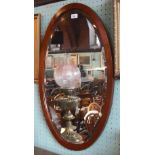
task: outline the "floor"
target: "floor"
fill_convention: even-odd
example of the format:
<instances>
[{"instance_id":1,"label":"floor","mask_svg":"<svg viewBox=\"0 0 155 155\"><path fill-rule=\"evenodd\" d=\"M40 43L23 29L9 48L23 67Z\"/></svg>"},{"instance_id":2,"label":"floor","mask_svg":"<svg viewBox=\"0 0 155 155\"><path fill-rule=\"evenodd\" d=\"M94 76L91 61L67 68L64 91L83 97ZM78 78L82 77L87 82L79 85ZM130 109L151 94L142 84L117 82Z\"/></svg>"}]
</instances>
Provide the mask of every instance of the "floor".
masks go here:
<instances>
[{"instance_id":1,"label":"floor","mask_svg":"<svg viewBox=\"0 0 155 155\"><path fill-rule=\"evenodd\" d=\"M36 147L34 147L34 155L59 155L54 153L53 153L43 149Z\"/></svg>"}]
</instances>

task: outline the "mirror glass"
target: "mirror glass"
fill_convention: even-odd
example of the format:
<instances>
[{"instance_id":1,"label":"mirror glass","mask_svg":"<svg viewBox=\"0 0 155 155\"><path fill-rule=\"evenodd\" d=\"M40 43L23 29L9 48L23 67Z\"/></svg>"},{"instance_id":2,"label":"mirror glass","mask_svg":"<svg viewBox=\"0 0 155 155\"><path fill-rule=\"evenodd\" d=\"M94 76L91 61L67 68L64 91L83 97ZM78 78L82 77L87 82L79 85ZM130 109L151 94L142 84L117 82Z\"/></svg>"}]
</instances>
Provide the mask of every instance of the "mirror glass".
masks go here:
<instances>
[{"instance_id":1,"label":"mirror glass","mask_svg":"<svg viewBox=\"0 0 155 155\"><path fill-rule=\"evenodd\" d=\"M66 141L73 144L82 144L88 141L92 136L96 128L98 128L100 120L103 115L102 110L103 112L106 97L107 83L107 69L104 49L104 45L101 44L100 39L97 28L83 13L78 10L73 10L63 14L59 19L54 30L49 38L46 57L45 63L44 84L46 100L51 119L53 123L55 128L62 138Z\"/></svg>"}]
</instances>

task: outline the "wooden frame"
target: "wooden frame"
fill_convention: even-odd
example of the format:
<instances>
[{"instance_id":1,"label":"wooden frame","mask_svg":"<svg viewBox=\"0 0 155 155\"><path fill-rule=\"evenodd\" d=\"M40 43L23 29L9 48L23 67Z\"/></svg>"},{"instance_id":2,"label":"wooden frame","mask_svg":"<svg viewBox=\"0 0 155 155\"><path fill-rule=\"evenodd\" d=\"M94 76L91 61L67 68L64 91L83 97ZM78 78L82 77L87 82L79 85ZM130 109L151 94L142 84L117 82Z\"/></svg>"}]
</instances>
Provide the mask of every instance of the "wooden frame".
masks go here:
<instances>
[{"instance_id":1,"label":"wooden frame","mask_svg":"<svg viewBox=\"0 0 155 155\"><path fill-rule=\"evenodd\" d=\"M92 9L87 6L83 4L77 3L73 3L65 6L58 10L51 20L48 26L42 43L40 56L39 71L39 90L42 108L47 124L51 132L59 143L65 147L72 150L80 150L85 149L94 143L99 136L102 132L105 127L107 121L110 113L112 102L114 84L113 73L113 63L111 50L110 43L105 27L102 21ZM53 35L54 30L62 14L67 13L66 12L77 9L83 13L91 22L92 24L96 26L98 31L98 35L100 38L101 43L104 45L106 62L107 70L107 80L106 97L104 107L102 110L103 115L100 119L100 121L94 133L90 139L84 143L82 144L76 144L70 143L64 140L56 128L52 120L51 115L49 111L45 97L44 77L45 69L45 60L47 53L48 42L51 35Z\"/></svg>"},{"instance_id":2,"label":"wooden frame","mask_svg":"<svg viewBox=\"0 0 155 155\"><path fill-rule=\"evenodd\" d=\"M113 1L114 15L114 75L116 79L119 79L120 77L120 0L115 0Z\"/></svg>"},{"instance_id":3,"label":"wooden frame","mask_svg":"<svg viewBox=\"0 0 155 155\"><path fill-rule=\"evenodd\" d=\"M37 6L45 5L50 3L54 3L62 1L65 1L63 0L34 0L34 7L39 7Z\"/></svg>"},{"instance_id":4,"label":"wooden frame","mask_svg":"<svg viewBox=\"0 0 155 155\"><path fill-rule=\"evenodd\" d=\"M35 14L34 17L34 82L38 82L39 70L39 59L40 45L40 14Z\"/></svg>"}]
</instances>

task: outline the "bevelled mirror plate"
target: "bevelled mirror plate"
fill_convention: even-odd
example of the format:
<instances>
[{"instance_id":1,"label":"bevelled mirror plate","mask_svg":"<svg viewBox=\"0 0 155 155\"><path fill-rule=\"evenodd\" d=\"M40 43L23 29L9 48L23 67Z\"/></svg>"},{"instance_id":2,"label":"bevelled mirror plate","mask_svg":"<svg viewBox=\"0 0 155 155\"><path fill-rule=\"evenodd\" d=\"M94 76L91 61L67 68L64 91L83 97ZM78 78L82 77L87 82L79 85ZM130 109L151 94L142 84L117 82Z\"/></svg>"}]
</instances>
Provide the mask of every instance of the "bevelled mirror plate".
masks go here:
<instances>
[{"instance_id":1,"label":"bevelled mirror plate","mask_svg":"<svg viewBox=\"0 0 155 155\"><path fill-rule=\"evenodd\" d=\"M88 7L82 4L73 3L75 4L70 4L60 9L52 19L47 29L41 50L40 71L40 79L39 83L40 89L40 96L41 98L43 111L48 125L51 131L55 137L61 144L70 149L77 150L84 149L92 144L97 138L104 128L110 111L113 88L113 74L112 59L109 41L104 27L98 16Z\"/></svg>"}]
</instances>

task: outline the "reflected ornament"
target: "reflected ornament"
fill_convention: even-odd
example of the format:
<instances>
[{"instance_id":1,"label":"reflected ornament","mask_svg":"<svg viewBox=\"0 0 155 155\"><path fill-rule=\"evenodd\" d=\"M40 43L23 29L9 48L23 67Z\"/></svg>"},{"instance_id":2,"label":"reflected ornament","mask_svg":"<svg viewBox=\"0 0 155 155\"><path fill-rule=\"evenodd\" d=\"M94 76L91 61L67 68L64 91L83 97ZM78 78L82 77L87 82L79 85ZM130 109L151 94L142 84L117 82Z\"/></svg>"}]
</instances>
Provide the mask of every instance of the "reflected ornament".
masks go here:
<instances>
[{"instance_id":1,"label":"reflected ornament","mask_svg":"<svg viewBox=\"0 0 155 155\"><path fill-rule=\"evenodd\" d=\"M74 131L76 128L76 126L72 125L72 120L76 119L74 118L76 117L72 114L71 110L77 109L75 108L79 106L80 98L75 96L63 96L65 97L58 96L55 100L60 107L64 113L64 116L63 114L62 118L64 121L66 125L65 126L64 132L62 133L62 137L67 141L71 143L77 144L81 144L84 143L82 136L75 131Z\"/></svg>"}]
</instances>

